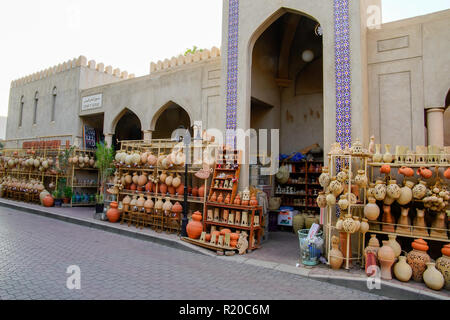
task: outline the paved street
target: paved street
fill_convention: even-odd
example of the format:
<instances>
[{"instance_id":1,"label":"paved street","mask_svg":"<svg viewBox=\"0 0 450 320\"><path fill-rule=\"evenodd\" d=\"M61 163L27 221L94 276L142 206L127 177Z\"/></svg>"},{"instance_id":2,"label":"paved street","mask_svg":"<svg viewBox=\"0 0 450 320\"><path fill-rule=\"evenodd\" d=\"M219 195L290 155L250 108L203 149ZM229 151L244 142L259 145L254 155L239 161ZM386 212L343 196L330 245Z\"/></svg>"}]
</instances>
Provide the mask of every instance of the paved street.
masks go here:
<instances>
[{"instance_id":1,"label":"paved street","mask_svg":"<svg viewBox=\"0 0 450 320\"><path fill-rule=\"evenodd\" d=\"M0 299L252 299L381 299L378 296L305 278L291 274L224 260L180 250L110 233L0 207ZM65 283L70 275L65 272L70 265L78 265L81 270L81 290L68 290Z\"/></svg>"}]
</instances>

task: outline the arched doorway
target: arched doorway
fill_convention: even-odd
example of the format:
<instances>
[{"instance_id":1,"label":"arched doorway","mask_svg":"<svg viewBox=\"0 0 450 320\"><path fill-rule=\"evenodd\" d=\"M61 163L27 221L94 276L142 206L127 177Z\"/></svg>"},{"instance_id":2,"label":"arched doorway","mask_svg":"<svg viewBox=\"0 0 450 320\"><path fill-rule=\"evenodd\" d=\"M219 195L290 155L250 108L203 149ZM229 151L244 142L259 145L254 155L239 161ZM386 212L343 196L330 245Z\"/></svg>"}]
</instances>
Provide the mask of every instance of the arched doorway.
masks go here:
<instances>
[{"instance_id":1,"label":"arched doorway","mask_svg":"<svg viewBox=\"0 0 450 320\"><path fill-rule=\"evenodd\" d=\"M172 133L177 129L191 129L191 122L189 114L182 107L175 103L170 102L163 107L155 117L154 122L154 130L152 134L152 139L169 139L172 137Z\"/></svg>"},{"instance_id":2,"label":"arched doorway","mask_svg":"<svg viewBox=\"0 0 450 320\"><path fill-rule=\"evenodd\" d=\"M141 123L139 119L135 113L130 110L126 109L118 121L115 127L115 132L113 138L113 143L115 150L120 149L119 141L130 140L142 140L143 138Z\"/></svg>"},{"instance_id":3,"label":"arched doorway","mask_svg":"<svg viewBox=\"0 0 450 320\"><path fill-rule=\"evenodd\" d=\"M323 76L323 47L320 24L308 16L293 12L287 11L264 30L256 41L252 51L251 102L250 124L252 129L280 129L280 152L287 154L303 149L314 144L319 144L323 150L324 144Z\"/></svg>"}]
</instances>

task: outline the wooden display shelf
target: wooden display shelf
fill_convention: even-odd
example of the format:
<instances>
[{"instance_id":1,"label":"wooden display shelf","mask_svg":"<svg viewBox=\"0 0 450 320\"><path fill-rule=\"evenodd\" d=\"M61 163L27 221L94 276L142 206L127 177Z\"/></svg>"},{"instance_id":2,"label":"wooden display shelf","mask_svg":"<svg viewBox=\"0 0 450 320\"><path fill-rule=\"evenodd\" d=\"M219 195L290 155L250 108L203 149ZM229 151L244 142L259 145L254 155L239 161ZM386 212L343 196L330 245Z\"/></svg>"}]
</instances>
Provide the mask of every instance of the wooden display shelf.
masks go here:
<instances>
[{"instance_id":1,"label":"wooden display shelf","mask_svg":"<svg viewBox=\"0 0 450 320\"><path fill-rule=\"evenodd\" d=\"M162 198L164 199L169 198L170 200L179 201L184 201L184 195L172 195L168 194L164 195L160 193L159 193L140 191L123 190L118 193L121 195L123 195L138 196L142 194L146 197L157 198ZM188 196L188 202L195 203L204 203L204 201L202 197L198 197Z\"/></svg>"},{"instance_id":2,"label":"wooden display shelf","mask_svg":"<svg viewBox=\"0 0 450 320\"><path fill-rule=\"evenodd\" d=\"M376 167L380 167L384 165L389 165L393 168L395 168L402 167L402 166L414 168L427 167L441 167L443 168L450 167L450 164L431 164L427 163L421 164L415 164L397 163L368 163L369 166Z\"/></svg>"},{"instance_id":3,"label":"wooden display shelf","mask_svg":"<svg viewBox=\"0 0 450 320\"><path fill-rule=\"evenodd\" d=\"M250 226L246 226L231 224L221 222L211 221L205 221L205 224L220 226L225 227L237 229L248 230L252 229ZM253 226L253 231L254 230L260 230L261 228L261 226Z\"/></svg>"},{"instance_id":4,"label":"wooden display shelf","mask_svg":"<svg viewBox=\"0 0 450 320\"><path fill-rule=\"evenodd\" d=\"M450 239L441 238L433 237L418 236L401 233L396 233L374 230L368 229L370 230L366 232L369 233L379 234L390 235L394 235L398 237L403 237L416 239L420 239L433 241L446 242L450 243Z\"/></svg>"},{"instance_id":5,"label":"wooden display shelf","mask_svg":"<svg viewBox=\"0 0 450 320\"><path fill-rule=\"evenodd\" d=\"M224 246L220 246L216 244L213 244L209 242L206 242L194 239L191 239L187 237L182 237L181 239L186 242L200 246L208 249L222 251L226 250L229 251L235 251L239 249L231 247Z\"/></svg>"},{"instance_id":6,"label":"wooden display shelf","mask_svg":"<svg viewBox=\"0 0 450 320\"><path fill-rule=\"evenodd\" d=\"M233 190L234 189L226 188L212 187L211 188L211 189L223 191L227 191L232 192ZM214 179L216 179L215 177Z\"/></svg>"}]
</instances>

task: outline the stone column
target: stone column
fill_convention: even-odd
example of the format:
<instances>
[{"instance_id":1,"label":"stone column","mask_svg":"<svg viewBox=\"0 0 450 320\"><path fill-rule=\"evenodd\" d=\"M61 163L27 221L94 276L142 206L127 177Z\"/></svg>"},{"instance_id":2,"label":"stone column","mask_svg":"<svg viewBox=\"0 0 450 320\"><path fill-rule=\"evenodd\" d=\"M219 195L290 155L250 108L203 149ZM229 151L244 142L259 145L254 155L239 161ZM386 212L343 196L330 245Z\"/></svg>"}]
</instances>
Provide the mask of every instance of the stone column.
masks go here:
<instances>
[{"instance_id":1,"label":"stone column","mask_svg":"<svg viewBox=\"0 0 450 320\"><path fill-rule=\"evenodd\" d=\"M444 112L446 110L442 107L431 107L426 110L427 116L428 145L443 147L444 145Z\"/></svg>"},{"instance_id":2,"label":"stone column","mask_svg":"<svg viewBox=\"0 0 450 320\"><path fill-rule=\"evenodd\" d=\"M107 133L103 135L105 136L105 142L107 146L107 147L111 147L113 143L112 142L113 134Z\"/></svg>"},{"instance_id":3,"label":"stone column","mask_svg":"<svg viewBox=\"0 0 450 320\"><path fill-rule=\"evenodd\" d=\"M151 130L143 130L143 140L146 141L151 141L152 139L152 135L153 131Z\"/></svg>"}]
</instances>

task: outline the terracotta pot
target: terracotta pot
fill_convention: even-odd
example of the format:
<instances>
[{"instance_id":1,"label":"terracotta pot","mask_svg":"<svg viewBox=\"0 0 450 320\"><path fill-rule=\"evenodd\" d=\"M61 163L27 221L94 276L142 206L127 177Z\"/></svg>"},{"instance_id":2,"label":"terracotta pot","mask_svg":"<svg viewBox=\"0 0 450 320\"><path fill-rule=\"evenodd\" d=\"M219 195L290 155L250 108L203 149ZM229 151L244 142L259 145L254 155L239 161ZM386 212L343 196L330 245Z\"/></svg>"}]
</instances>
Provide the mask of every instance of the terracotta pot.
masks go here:
<instances>
[{"instance_id":1,"label":"terracotta pot","mask_svg":"<svg viewBox=\"0 0 450 320\"><path fill-rule=\"evenodd\" d=\"M163 204L162 198L158 198L154 206L155 210L160 211L163 209L164 202Z\"/></svg>"},{"instance_id":2,"label":"terracotta pot","mask_svg":"<svg viewBox=\"0 0 450 320\"><path fill-rule=\"evenodd\" d=\"M138 177L137 172L135 172L133 173L132 182L136 185L138 185L139 179L139 175Z\"/></svg>"},{"instance_id":3,"label":"terracotta pot","mask_svg":"<svg viewBox=\"0 0 450 320\"><path fill-rule=\"evenodd\" d=\"M386 151L384 155L383 154L383 159L384 163L390 163L394 160L394 156L392 155L390 151L391 145L389 144L385 144L385 151Z\"/></svg>"},{"instance_id":4,"label":"terracotta pot","mask_svg":"<svg viewBox=\"0 0 450 320\"><path fill-rule=\"evenodd\" d=\"M200 238L201 234L203 231L203 224L201 223L202 219L202 214L198 211L197 211L192 215L192 219L188 224L186 228L187 233L189 238L193 239L197 239Z\"/></svg>"},{"instance_id":5,"label":"terracotta pot","mask_svg":"<svg viewBox=\"0 0 450 320\"><path fill-rule=\"evenodd\" d=\"M133 183L130 185L130 190L135 191L137 190L137 185Z\"/></svg>"},{"instance_id":6,"label":"terracotta pot","mask_svg":"<svg viewBox=\"0 0 450 320\"><path fill-rule=\"evenodd\" d=\"M211 196L210 201L215 202L217 201L217 194L215 191Z\"/></svg>"},{"instance_id":7,"label":"terracotta pot","mask_svg":"<svg viewBox=\"0 0 450 320\"><path fill-rule=\"evenodd\" d=\"M406 177L412 177L414 175L414 171L413 169L408 167L402 166L398 171L398 172Z\"/></svg>"},{"instance_id":8,"label":"terracotta pot","mask_svg":"<svg viewBox=\"0 0 450 320\"><path fill-rule=\"evenodd\" d=\"M425 179L430 179L432 176L433 175L432 171L424 167L422 167L417 170L417 174L421 176Z\"/></svg>"},{"instance_id":9,"label":"terracotta pot","mask_svg":"<svg viewBox=\"0 0 450 320\"><path fill-rule=\"evenodd\" d=\"M153 183L154 182L149 181L151 182L148 182L145 186L145 190L146 192L150 192L152 191Z\"/></svg>"},{"instance_id":10,"label":"terracotta pot","mask_svg":"<svg viewBox=\"0 0 450 320\"><path fill-rule=\"evenodd\" d=\"M450 169L449 167L446 171L445 169L444 176L445 178L450 180Z\"/></svg>"},{"instance_id":11,"label":"terracotta pot","mask_svg":"<svg viewBox=\"0 0 450 320\"><path fill-rule=\"evenodd\" d=\"M331 193L326 196L327 205L331 207L335 205L336 203L336 196L335 198L334 194Z\"/></svg>"},{"instance_id":12,"label":"terracotta pot","mask_svg":"<svg viewBox=\"0 0 450 320\"><path fill-rule=\"evenodd\" d=\"M170 200L170 198L166 198L162 208L163 211L167 213L171 212L173 205Z\"/></svg>"},{"instance_id":13,"label":"terracotta pot","mask_svg":"<svg viewBox=\"0 0 450 320\"><path fill-rule=\"evenodd\" d=\"M394 267L394 274L397 279L403 282L407 282L411 279L412 275L412 269L410 265L406 262L406 256L400 256L399 258L399 262L396 263Z\"/></svg>"},{"instance_id":14,"label":"terracotta pot","mask_svg":"<svg viewBox=\"0 0 450 320\"><path fill-rule=\"evenodd\" d=\"M53 197L49 194L48 194L43 198L42 202L45 207L52 207L54 205L54 201Z\"/></svg>"},{"instance_id":15,"label":"terracotta pot","mask_svg":"<svg viewBox=\"0 0 450 320\"><path fill-rule=\"evenodd\" d=\"M395 254L394 250L390 247L388 241L383 241L383 245L378 252L378 259L380 263L381 267L381 278L383 279L390 280L392 279L392 275L391 268L395 261Z\"/></svg>"},{"instance_id":16,"label":"terracotta pot","mask_svg":"<svg viewBox=\"0 0 450 320\"><path fill-rule=\"evenodd\" d=\"M327 201L326 196L324 192L319 192L319 196L317 197L316 202L320 209L321 208L326 208L327 204Z\"/></svg>"},{"instance_id":17,"label":"terracotta pot","mask_svg":"<svg viewBox=\"0 0 450 320\"><path fill-rule=\"evenodd\" d=\"M411 225L411 220L408 216L409 212L409 208L407 207L402 207L401 210L401 215L398 220L397 222L396 233L402 234L406 234L410 235L412 230Z\"/></svg>"},{"instance_id":18,"label":"terracotta pot","mask_svg":"<svg viewBox=\"0 0 450 320\"><path fill-rule=\"evenodd\" d=\"M172 186L172 184L174 177L173 179L173 174L171 174L165 179L165 183L168 187Z\"/></svg>"},{"instance_id":19,"label":"terracotta pot","mask_svg":"<svg viewBox=\"0 0 450 320\"><path fill-rule=\"evenodd\" d=\"M385 205L383 207L383 211L382 222L387 224L383 224L382 227L382 231L386 232L390 232L394 233L395 231L395 226L394 228L395 220L391 212L391 206Z\"/></svg>"},{"instance_id":20,"label":"terracotta pot","mask_svg":"<svg viewBox=\"0 0 450 320\"><path fill-rule=\"evenodd\" d=\"M347 233L343 232L340 232L339 234L339 238L341 251L345 259L347 256ZM348 244L349 248L349 258L350 258L352 257L352 253L351 238ZM352 261L350 259L349 263L349 265L352 265Z\"/></svg>"},{"instance_id":21,"label":"terracotta pot","mask_svg":"<svg viewBox=\"0 0 450 320\"><path fill-rule=\"evenodd\" d=\"M368 220L363 218L360 226L360 230L359 231L363 234L367 233L369 231L370 227L369 222L368 224Z\"/></svg>"},{"instance_id":22,"label":"terracotta pot","mask_svg":"<svg viewBox=\"0 0 450 320\"><path fill-rule=\"evenodd\" d=\"M163 195L167 194L168 188L166 184L164 183L158 185L159 193L163 194Z\"/></svg>"},{"instance_id":23,"label":"terracotta pot","mask_svg":"<svg viewBox=\"0 0 450 320\"><path fill-rule=\"evenodd\" d=\"M110 203L110 207L106 213L106 215L108 219L111 223L116 223L120 218L120 212L118 209L118 203L114 201Z\"/></svg>"},{"instance_id":24,"label":"terracotta pot","mask_svg":"<svg viewBox=\"0 0 450 320\"><path fill-rule=\"evenodd\" d=\"M240 205L241 203L241 199L239 194L238 193L235 197L233 204L236 205Z\"/></svg>"},{"instance_id":25,"label":"terracotta pot","mask_svg":"<svg viewBox=\"0 0 450 320\"><path fill-rule=\"evenodd\" d=\"M193 197L197 197L198 195L198 189L195 185L195 187L193 187L191 193Z\"/></svg>"},{"instance_id":26,"label":"terracotta pot","mask_svg":"<svg viewBox=\"0 0 450 320\"><path fill-rule=\"evenodd\" d=\"M217 202L219 203L223 203L224 197L223 199L223 195L221 192L217 198Z\"/></svg>"},{"instance_id":27,"label":"terracotta pot","mask_svg":"<svg viewBox=\"0 0 450 320\"><path fill-rule=\"evenodd\" d=\"M178 188L181 184L181 177L177 174L175 178L173 178L172 183L172 185L176 188Z\"/></svg>"},{"instance_id":28,"label":"terracotta pot","mask_svg":"<svg viewBox=\"0 0 450 320\"><path fill-rule=\"evenodd\" d=\"M238 240L231 240L230 243L230 247L235 248L237 246Z\"/></svg>"},{"instance_id":29,"label":"terracotta pot","mask_svg":"<svg viewBox=\"0 0 450 320\"><path fill-rule=\"evenodd\" d=\"M176 192L179 196L184 195L184 188L185 188L184 184L179 184L177 188L176 186Z\"/></svg>"},{"instance_id":30,"label":"terracotta pot","mask_svg":"<svg viewBox=\"0 0 450 320\"><path fill-rule=\"evenodd\" d=\"M423 274L426 269L426 264L431 261L430 256L425 252L428 250L428 246L426 242L422 239L416 239L412 244L413 250L407 254L407 262L411 267L413 271L413 277L412 275L413 280L418 282L422 282L423 278Z\"/></svg>"},{"instance_id":31,"label":"terracotta pot","mask_svg":"<svg viewBox=\"0 0 450 320\"><path fill-rule=\"evenodd\" d=\"M396 241L396 236L394 235L388 235L389 241L388 240L388 245L394 250L396 258L400 256L402 251L400 244Z\"/></svg>"},{"instance_id":32,"label":"terracotta pot","mask_svg":"<svg viewBox=\"0 0 450 320\"><path fill-rule=\"evenodd\" d=\"M205 191L205 187L203 183L198 189L198 196L200 197L204 197Z\"/></svg>"},{"instance_id":33,"label":"terracotta pot","mask_svg":"<svg viewBox=\"0 0 450 320\"><path fill-rule=\"evenodd\" d=\"M258 202L256 198L256 196L254 193L251 197L249 204L251 206L258 206Z\"/></svg>"},{"instance_id":34,"label":"terracotta pot","mask_svg":"<svg viewBox=\"0 0 450 320\"><path fill-rule=\"evenodd\" d=\"M159 179L160 183L165 183L167 176L166 172L164 171L160 174Z\"/></svg>"},{"instance_id":35,"label":"terracotta pot","mask_svg":"<svg viewBox=\"0 0 450 320\"><path fill-rule=\"evenodd\" d=\"M175 195L176 191L175 186L174 188L171 184L171 186L168 186L168 193L171 195Z\"/></svg>"},{"instance_id":36,"label":"terracotta pot","mask_svg":"<svg viewBox=\"0 0 450 320\"><path fill-rule=\"evenodd\" d=\"M183 209L183 208L179 202L176 202L172 207L172 212L178 214L182 213Z\"/></svg>"},{"instance_id":37,"label":"terracotta pot","mask_svg":"<svg viewBox=\"0 0 450 320\"><path fill-rule=\"evenodd\" d=\"M146 185L147 181L148 181L147 174L145 171L143 174L138 177L138 184L139 186L143 186Z\"/></svg>"},{"instance_id":38,"label":"terracotta pot","mask_svg":"<svg viewBox=\"0 0 450 320\"><path fill-rule=\"evenodd\" d=\"M220 235L224 235L228 233L232 234L231 233L231 230L226 228L221 230L220 231Z\"/></svg>"},{"instance_id":39,"label":"terracotta pot","mask_svg":"<svg viewBox=\"0 0 450 320\"><path fill-rule=\"evenodd\" d=\"M124 211L128 211L129 210L129 206L131 202L131 197L128 195L126 195L123 200L122 203L123 203L123 207Z\"/></svg>"},{"instance_id":40,"label":"terracotta pot","mask_svg":"<svg viewBox=\"0 0 450 320\"><path fill-rule=\"evenodd\" d=\"M409 204L411 201L413 197L413 194L412 189L414 186L414 182L410 181L406 181L405 184L405 186L401 188L400 192L400 196L397 200L398 203L403 206Z\"/></svg>"},{"instance_id":41,"label":"terracotta pot","mask_svg":"<svg viewBox=\"0 0 450 320\"><path fill-rule=\"evenodd\" d=\"M231 194L229 193L227 193L227 195L224 201L225 204L231 204Z\"/></svg>"},{"instance_id":42,"label":"terracotta pot","mask_svg":"<svg viewBox=\"0 0 450 320\"><path fill-rule=\"evenodd\" d=\"M365 255L365 271L368 277L373 276L376 272L377 265L377 261L376 256L374 252L367 252Z\"/></svg>"},{"instance_id":43,"label":"terracotta pot","mask_svg":"<svg viewBox=\"0 0 450 320\"><path fill-rule=\"evenodd\" d=\"M145 210L147 213L151 213L152 209L154 208L154 204L153 200L149 197L148 198L145 202L144 205Z\"/></svg>"},{"instance_id":44,"label":"terracotta pot","mask_svg":"<svg viewBox=\"0 0 450 320\"><path fill-rule=\"evenodd\" d=\"M443 274L445 281L445 288L450 291L450 244L447 244L441 249L443 256L437 259L436 264L436 268Z\"/></svg>"},{"instance_id":45,"label":"terracotta pot","mask_svg":"<svg viewBox=\"0 0 450 320\"><path fill-rule=\"evenodd\" d=\"M141 210L144 208L145 200L144 196L141 194L136 203L136 205L140 211Z\"/></svg>"},{"instance_id":46,"label":"terracotta pot","mask_svg":"<svg viewBox=\"0 0 450 320\"><path fill-rule=\"evenodd\" d=\"M339 240L340 239L333 235L332 240L332 249L330 252L330 260L329 262L332 269L336 270L340 269L342 265L344 260L344 256L340 250L339 249Z\"/></svg>"},{"instance_id":47,"label":"terracotta pot","mask_svg":"<svg viewBox=\"0 0 450 320\"><path fill-rule=\"evenodd\" d=\"M426 285L431 289L439 291L440 290L444 287L445 281L444 277L441 272L438 271L435 266L435 263L430 262L425 265L427 265L427 269L425 271L423 275L423 279Z\"/></svg>"},{"instance_id":48,"label":"terracotta pot","mask_svg":"<svg viewBox=\"0 0 450 320\"><path fill-rule=\"evenodd\" d=\"M380 170L380 172L387 175L390 174L391 170L391 166L387 164L386 164L382 166Z\"/></svg>"},{"instance_id":49,"label":"terracotta pot","mask_svg":"<svg viewBox=\"0 0 450 320\"><path fill-rule=\"evenodd\" d=\"M157 158L152 154L150 154L147 159L147 161L148 165L152 166L156 165L157 161Z\"/></svg>"}]
</instances>

